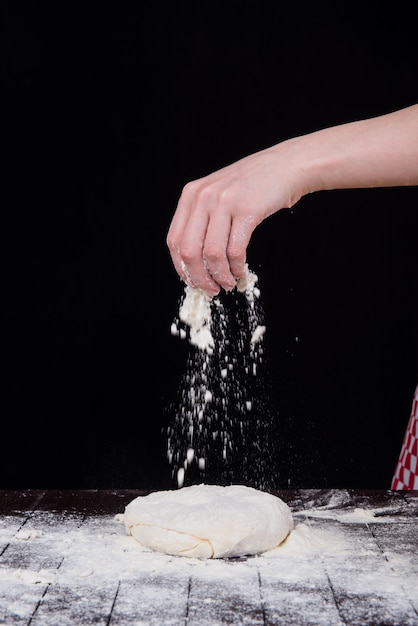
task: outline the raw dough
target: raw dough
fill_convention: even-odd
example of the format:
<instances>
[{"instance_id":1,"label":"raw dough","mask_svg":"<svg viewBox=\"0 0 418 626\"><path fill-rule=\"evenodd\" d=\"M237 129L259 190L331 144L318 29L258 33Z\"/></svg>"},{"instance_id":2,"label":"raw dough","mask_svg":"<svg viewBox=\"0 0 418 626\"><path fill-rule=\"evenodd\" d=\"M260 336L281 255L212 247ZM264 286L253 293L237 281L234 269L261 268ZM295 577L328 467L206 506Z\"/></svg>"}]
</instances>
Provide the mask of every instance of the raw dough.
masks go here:
<instances>
[{"instance_id":1,"label":"raw dough","mask_svg":"<svg viewBox=\"0 0 418 626\"><path fill-rule=\"evenodd\" d=\"M144 546L167 554L203 558L236 557L257 554L276 547L284 540L294 527L291 511L287 504L274 495L241 485L222 486L201 484L170 491L159 491L138 497L125 507L124 520L127 532Z\"/></svg>"}]
</instances>

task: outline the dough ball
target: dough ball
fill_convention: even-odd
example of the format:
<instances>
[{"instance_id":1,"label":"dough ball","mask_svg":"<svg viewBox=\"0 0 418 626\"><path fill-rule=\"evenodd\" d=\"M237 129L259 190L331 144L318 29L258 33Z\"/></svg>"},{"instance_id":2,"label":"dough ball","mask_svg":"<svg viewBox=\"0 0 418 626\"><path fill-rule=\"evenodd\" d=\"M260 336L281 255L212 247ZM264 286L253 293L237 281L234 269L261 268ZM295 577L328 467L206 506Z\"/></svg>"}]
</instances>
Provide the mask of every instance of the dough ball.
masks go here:
<instances>
[{"instance_id":1,"label":"dough ball","mask_svg":"<svg viewBox=\"0 0 418 626\"><path fill-rule=\"evenodd\" d=\"M153 492L148 495L137 497L125 507L124 520L127 532L143 545L153 550L172 555L206 558L236 557L261 553L277 546L284 540L294 527L291 511L287 504L272 494L241 485L222 486L201 484L174 490Z\"/></svg>"}]
</instances>

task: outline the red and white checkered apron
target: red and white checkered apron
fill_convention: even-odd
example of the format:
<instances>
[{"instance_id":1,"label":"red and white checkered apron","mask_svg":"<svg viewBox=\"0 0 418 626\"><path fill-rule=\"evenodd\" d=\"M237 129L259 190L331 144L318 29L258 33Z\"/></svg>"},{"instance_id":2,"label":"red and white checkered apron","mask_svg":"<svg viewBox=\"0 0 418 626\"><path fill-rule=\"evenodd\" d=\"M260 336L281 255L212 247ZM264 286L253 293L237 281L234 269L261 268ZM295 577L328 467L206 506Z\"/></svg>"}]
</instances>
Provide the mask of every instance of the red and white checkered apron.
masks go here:
<instances>
[{"instance_id":1,"label":"red and white checkered apron","mask_svg":"<svg viewBox=\"0 0 418 626\"><path fill-rule=\"evenodd\" d=\"M403 441L399 458L392 481L391 490L418 490L418 385L414 395L411 414Z\"/></svg>"}]
</instances>

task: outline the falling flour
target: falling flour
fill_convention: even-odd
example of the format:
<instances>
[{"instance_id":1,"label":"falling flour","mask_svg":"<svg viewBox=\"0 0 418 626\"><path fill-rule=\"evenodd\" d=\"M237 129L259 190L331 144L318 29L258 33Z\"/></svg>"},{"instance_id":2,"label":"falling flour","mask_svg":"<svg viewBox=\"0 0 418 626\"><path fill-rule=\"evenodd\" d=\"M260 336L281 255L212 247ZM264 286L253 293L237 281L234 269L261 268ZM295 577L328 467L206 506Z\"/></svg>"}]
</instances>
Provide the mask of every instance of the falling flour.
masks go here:
<instances>
[{"instance_id":1,"label":"falling flour","mask_svg":"<svg viewBox=\"0 0 418 626\"><path fill-rule=\"evenodd\" d=\"M185 295L179 310L179 320L188 326L190 330L190 339L191 343L212 355L214 347L214 342L211 329L211 298L205 292L200 289L194 289L186 286ZM172 329L173 334L177 334L177 327L175 323ZM187 336L183 330L183 337Z\"/></svg>"},{"instance_id":2,"label":"falling flour","mask_svg":"<svg viewBox=\"0 0 418 626\"><path fill-rule=\"evenodd\" d=\"M263 340L265 329L257 275L247 268L245 278L238 280L233 292L210 297L204 291L186 286L180 300L178 317L171 326L171 334L189 340L192 347L181 382L177 406L170 406L174 419L167 430L167 455L179 488L184 485L186 476L200 480L211 480L219 483L243 481L257 488L266 487L266 475L272 471L272 462L268 460L269 444L268 412L263 405L263 394L259 392L260 382L257 378L258 369L263 362Z\"/></svg>"}]
</instances>

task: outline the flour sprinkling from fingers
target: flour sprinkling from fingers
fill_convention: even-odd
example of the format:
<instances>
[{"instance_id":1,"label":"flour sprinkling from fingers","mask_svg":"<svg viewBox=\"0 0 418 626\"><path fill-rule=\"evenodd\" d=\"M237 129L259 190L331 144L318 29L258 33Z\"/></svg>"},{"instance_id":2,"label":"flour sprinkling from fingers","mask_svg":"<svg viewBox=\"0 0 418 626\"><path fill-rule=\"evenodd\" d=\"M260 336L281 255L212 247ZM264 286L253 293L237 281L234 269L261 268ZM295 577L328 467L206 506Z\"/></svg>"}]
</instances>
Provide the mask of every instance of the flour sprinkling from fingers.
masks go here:
<instances>
[{"instance_id":1,"label":"flour sprinkling from fingers","mask_svg":"<svg viewBox=\"0 0 418 626\"><path fill-rule=\"evenodd\" d=\"M171 424L167 427L167 456L178 487L191 482L208 480L219 483L242 482L257 488L270 487L272 468L268 459L269 443L268 413L263 406L263 395L260 391L259 367L263 364L263 338L266 330L257 275L246 267L245 277L238 280L234 291L211 297L201 290L186 286L180 300L178 317L171 324L171 334L189 341L191 348L181 381L177 403L170 407Z\"/></svg>"}]
</instances>

